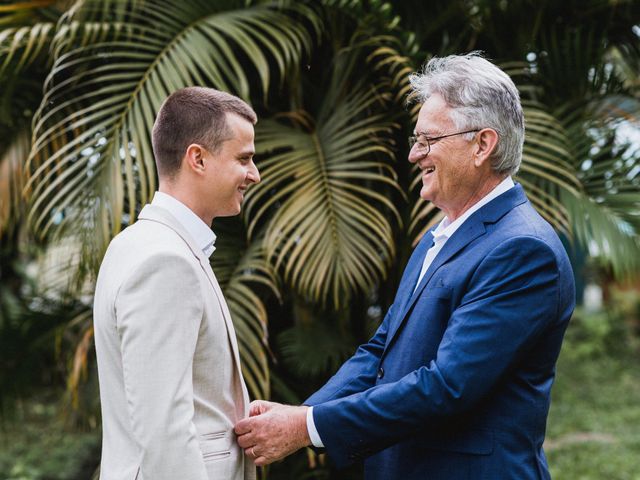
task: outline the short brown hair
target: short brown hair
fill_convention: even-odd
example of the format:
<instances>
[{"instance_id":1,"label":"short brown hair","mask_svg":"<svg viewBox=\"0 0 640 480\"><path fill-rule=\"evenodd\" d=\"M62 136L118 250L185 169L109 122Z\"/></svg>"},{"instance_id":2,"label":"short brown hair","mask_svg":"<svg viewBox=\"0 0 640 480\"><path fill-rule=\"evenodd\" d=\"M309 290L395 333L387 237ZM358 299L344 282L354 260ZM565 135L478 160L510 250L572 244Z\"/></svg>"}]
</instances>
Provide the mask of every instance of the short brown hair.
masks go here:
<instances>
[{"instance_id":1,"label":"short brown hair","mask_svg":"<svg viewBox=\"0 0 640 480\"><path fill-rule=\"evenodd\" d=\"M180 168L182 159L189 144L198 143L213 152L217 151L225 140L229 139L230 132L226 120L226 113L234 113L255 124L257 120L256 114L248 104L236 96L210 88L200 87L187 87L173 92L163 103L157 115L152 132L152 145L159 176L170 177L176 174Z\"/></svg>"}]
</instances>

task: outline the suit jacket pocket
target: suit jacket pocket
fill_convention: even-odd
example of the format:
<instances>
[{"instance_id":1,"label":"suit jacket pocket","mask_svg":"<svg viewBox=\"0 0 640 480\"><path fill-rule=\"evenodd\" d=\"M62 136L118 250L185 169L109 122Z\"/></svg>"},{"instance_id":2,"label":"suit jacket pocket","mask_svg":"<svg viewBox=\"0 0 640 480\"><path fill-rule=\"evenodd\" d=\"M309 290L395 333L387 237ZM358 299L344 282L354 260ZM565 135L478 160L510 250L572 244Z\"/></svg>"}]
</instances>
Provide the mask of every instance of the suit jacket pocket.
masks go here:
<instances>
[{"instance_id":1,"label":"suit jacket pocket","mask_svg":"<svg viewBox=\"0 0 640 480\"><path fill-rule=\"evenodd\" d=\"M420 298L437 298L445 300L449 300L452 296L453 288L448 286L432 284L431 283L426 285L420 295Z\"/></svg>"},{"instance_id":2,"label":"suit jacket pocket","mask_svg":"<svg viewBox=\"0 0 640 480\"><path fill-rule=\"evenodd\" d=\"M430 450L480 455L489 455L493 453L494 447L494 436L492 430L465 430L467 431L457 432L455 434L433 437L422 438L419 443Z\"/></svg>"},{"instance_id":3,"label":"suit jacket pocket","mask_svg":"<svg viewBox=\"0 0 640 480\"><path fill-rule=\"evenodd\" d=\"M226 431L222 431L218 432L213 432L200 435L200 448L202 452L205 463L211 462L224 459L231 455L230 446L230 434Z\"/></svg>"}]
</instances>

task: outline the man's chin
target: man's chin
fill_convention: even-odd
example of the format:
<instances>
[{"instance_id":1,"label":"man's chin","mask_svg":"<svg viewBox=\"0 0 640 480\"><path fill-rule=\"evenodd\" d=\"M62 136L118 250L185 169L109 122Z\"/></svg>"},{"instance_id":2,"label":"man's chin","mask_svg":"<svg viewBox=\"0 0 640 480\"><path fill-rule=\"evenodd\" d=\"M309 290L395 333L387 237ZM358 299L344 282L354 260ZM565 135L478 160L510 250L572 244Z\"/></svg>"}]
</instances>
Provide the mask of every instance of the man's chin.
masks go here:
<instances>
[{"instance_id":1,"label":"man's chin","mask_svg":"<svg viewBox=\"0 0 640 480\"><path fill-rule=\"evenodd\" d=\"M239 203L235 208L230 208L224 211L219 213L216 217L228 217L237 216L241 211L241 207Z\"/></svg>"},{"instance_id":2,"label":"man's chin","mask_svg":"<svg viewBox=\"0 0 640 480\"><path fill-rule=\"evenodd\" d=\"M433 194L429 190L424 187L422 187L419 196L426 201L432 201L433 197Z\"/></svg>"}]
</instances>

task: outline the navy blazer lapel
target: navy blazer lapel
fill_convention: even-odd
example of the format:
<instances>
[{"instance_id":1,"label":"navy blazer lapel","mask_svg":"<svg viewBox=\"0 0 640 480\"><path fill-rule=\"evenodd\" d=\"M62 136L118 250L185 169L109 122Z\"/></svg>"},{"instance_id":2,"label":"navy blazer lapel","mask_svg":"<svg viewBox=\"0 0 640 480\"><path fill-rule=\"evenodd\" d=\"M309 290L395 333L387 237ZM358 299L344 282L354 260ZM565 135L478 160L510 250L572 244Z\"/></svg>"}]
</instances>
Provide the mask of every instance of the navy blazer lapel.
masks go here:
<instances>
[{"instance_id":1,"label":"navy blazer lapel","mask_svg":"<svg viewBox=\"0 0 640 480\"><path fill-rule=\"evenodd\" d=\"M477 217L472 221L472 215L446 242L442 249L433 260L411 298L407 308L412 306L437 269L470 243L486 231L482 220Z\"/></svg>"},{"instance_id":2,"label":"navy blazer lapel","mask_svg":"<svg viewBox=\"0 0 640 480\"><path fill-rule=\"evenodd\" d=\"M407 302L410 298L417 282L419 274L421 270L426 253L433 245L433 236L432 232L435 227L425 233L423 237L418 244L413 253L401 280L395 302L397 313L404 312Z\"/></svg>"},{"instance_id":3,"label":"navy blazer lapel","mask_svg":"<svg viewBox=\"0 0 640 480\"><path fill-rule=\"evenodd\" d=\"M408 301L405 301L401 310L399 310L394 322L391 326L388 337L387 346L389 346L391 341L408 316L408 313L419 297L422 291L436 270L450 258L485 231L484 227L481 222L474 222L470 224L470 218L455 233L445 244L426 271L418 286L413 290L423 263L428 247L418 261L418 258L415 263L419 264L414 281L409 288L407 293ZM433 241L430 241L429 246L433 245Z\"/></svg>"},{"instance_id":4,"label":"navy blazer lapel","mask_svg":"<svg viewBox=\"0 0 640 480\"><path fill-rule=\"evenodd\" d=\"M402 292L410 298L403 303L402 309L399 309L394 321L390 327L389 334L387 338L387 347L407 317L409 312L436 271L451 258L473 241L486 232L485 224L495 223L513 208L527 201L525 194L520 184L516 184L513 188L499 196L472 214L454 234L447 241L442 249L435 258L425 273L417 288L413 289L422 266L423 261L427 251L433 243L433 240L426 242L428 246L424 250L420 257L415 259L415 263L419 265L417 271L414 282L408 288L408 292ZM401 281L400 287L406 288Z\"/></svg>"},{"instance_id":5,"label":"navy blazer lapel","mask_svg":"<svg viewBox=\"0 0 640 480\"><path fill-rule=\"evenodd\" d=\"M406 308L409 309L418 297L437 269L470 243L486 231L485 224L494 223L519 204L523 203L527 200L523 190L520 184L516 184L514 187L497 197L470 216L445 244L425 273L423 278L413 294Z\"/></svg>"}]
</instances>

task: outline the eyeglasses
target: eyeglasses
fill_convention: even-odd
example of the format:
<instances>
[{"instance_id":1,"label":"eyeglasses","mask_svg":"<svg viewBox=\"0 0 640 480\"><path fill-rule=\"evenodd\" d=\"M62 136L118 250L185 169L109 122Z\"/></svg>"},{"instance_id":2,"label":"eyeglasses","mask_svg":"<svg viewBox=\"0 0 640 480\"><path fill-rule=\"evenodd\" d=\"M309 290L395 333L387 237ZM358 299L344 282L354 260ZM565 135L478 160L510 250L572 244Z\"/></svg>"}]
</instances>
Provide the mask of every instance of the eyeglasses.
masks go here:
<instances>
[{"instance_id":1,"label":"eyeglasses","mask_svg":"<svg viewBox=\"0 0 640 480\"><path fill-rule=\"evenodd\" d=\"M428 137L421 133L408 137L408 141L410 149L416 144L418 145L417 152L425 156L429 154L431 142L433 142L445 138L458 135L480 131L480 129L475 129L434 137ZM426 144L418 138L422 136L426 142Z\"/></svg>"}]
</instances>

